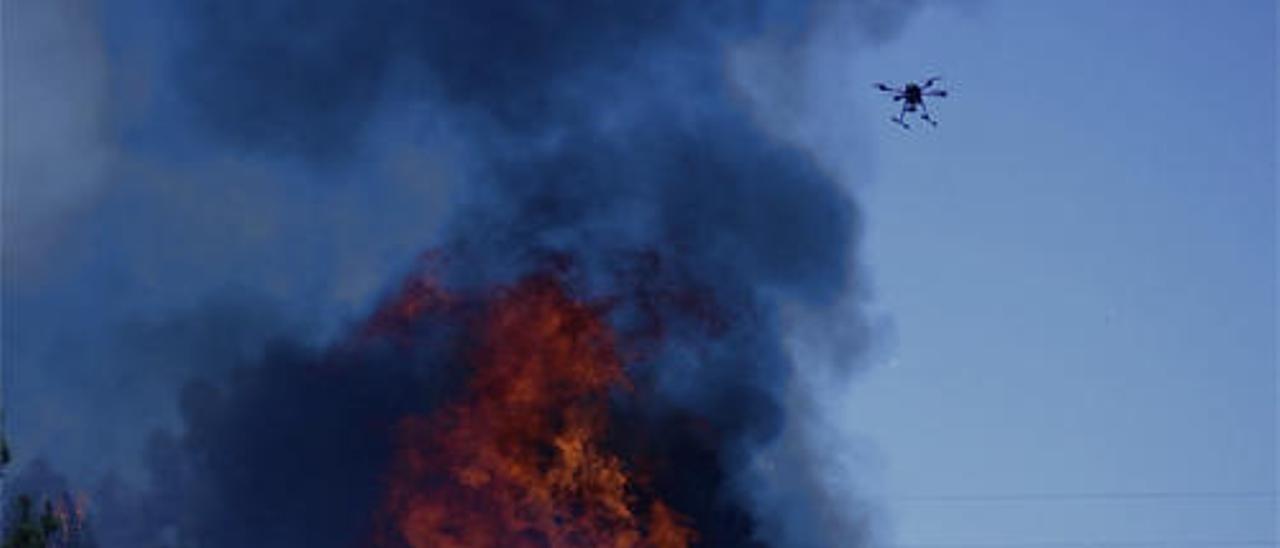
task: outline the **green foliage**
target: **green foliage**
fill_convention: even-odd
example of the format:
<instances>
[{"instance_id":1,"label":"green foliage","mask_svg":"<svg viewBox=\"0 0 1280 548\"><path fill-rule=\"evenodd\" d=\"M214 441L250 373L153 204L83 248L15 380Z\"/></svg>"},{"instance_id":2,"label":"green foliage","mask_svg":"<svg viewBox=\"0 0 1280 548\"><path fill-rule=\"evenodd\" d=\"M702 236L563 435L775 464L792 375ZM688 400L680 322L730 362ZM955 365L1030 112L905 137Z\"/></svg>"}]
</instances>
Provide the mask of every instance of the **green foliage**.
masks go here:
<instances>
[{"instance_id":1,"label":"green foliage","mask_svg":"<svg viewBox=\"0 0 1280 548\"><path fill-rule=\"evenodd\" d=\"M44 498L37 516L35 500L29 494L20 494L2 515L4 530L0 548L88 548L95 545L86 528L87 524L83 513L76 509L70 497L66 495L60 497ZM0 437L0 477L6 473L10 455L7 444Z\"/></svg>"},{"instance_id":2,"label":"green foliage","mask_svg":"<svg viewBox=\"0 0 1280 548\"><path fill-rule=\"evenodd\" d=\"M51 501L45 501L42 514L37 518L33 513L33 502L30 496L22 495L17 498L15 510L16 514L12 519L4 538L3 548L48 548L52 546L51 539L63 528L62 520L55 513Z\"/></svg>"}]
</instances>

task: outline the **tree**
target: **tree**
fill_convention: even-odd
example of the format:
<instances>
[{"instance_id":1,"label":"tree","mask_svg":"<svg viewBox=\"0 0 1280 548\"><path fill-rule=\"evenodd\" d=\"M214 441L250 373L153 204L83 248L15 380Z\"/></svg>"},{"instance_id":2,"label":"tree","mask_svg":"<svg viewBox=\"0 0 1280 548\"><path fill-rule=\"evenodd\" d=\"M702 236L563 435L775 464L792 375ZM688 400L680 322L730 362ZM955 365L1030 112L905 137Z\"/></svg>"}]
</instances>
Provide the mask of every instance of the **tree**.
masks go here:
<instances>
[{"instance_id":1,"label":"tree","mask_svg":"<svg viewBox=\"0 0 1280 548\"><path fill-rule=\"evenodd\" d=\"M51 497L42 497L41 511L36 515L36 503L32 496L24 493L17 496L1 516L4 525L3 538L0 548L87 548L95 545L88 533L86 519L73 498L67 494ZM6 474L9 461L9 451L6 443L0 438L0 477Z\"/></svg>"},{"instance_id":2,"label":"tree","mask_svg":"<svg viewBox=\"0 0 1280 548\"><path fill-rule=\"evenodd\" d=\"M61 519L55 514L52 501L45 501L43 512L37 520L32 511L33 501L29 495L20 495L16 500L16 512L13 519L6 532L2 548L48 548L52 546L51 540L62 528L63 524Z\"/></svg>"}]
</instances>

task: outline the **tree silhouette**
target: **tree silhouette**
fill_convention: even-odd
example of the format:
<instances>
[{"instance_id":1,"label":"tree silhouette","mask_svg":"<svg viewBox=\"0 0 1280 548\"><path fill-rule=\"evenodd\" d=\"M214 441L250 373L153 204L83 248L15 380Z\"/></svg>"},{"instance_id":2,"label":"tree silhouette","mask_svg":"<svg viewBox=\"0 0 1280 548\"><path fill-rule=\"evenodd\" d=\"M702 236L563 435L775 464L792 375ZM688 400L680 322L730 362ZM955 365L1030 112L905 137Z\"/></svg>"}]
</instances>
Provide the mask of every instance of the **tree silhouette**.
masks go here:
<instances>
[{"instance_id":1,"label":"tree silhouette","mask_svg":"<svg viewBox=\"0 0 1280 548\"><path fill-rule=\"evenodd\" d=\"M86 519L68 494L54 497L44 497L37 515L35 498L26 493L16 496L4 514L0 514L4 519L4 535L0 548L89 548L95 545L88 533ZM0 477L6 475L10 456L7 444L0 438Z\"/></svg>"}]
</instances>

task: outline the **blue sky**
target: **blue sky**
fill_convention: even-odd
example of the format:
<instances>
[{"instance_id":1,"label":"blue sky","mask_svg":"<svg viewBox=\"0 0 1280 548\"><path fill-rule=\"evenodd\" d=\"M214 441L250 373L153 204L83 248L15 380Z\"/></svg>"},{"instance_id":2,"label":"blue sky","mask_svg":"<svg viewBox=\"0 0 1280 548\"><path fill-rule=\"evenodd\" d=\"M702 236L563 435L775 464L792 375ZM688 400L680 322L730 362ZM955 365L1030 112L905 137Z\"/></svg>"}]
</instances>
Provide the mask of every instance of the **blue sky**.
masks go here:
<instances>
[{"instance_id":1,"label":"blue sky","mask_svg":"<svg viewBox=\"0 0 1280 548\"><path fill-rule=\"evenodd\" d=\"M895 359L867 375L850 398L849 419L880 448L897 537L902 544L1024 543L1070 541L1178 541L1206 547L1225 540L1276 539L1276 19L1273 1L1053 2L991 1L974 10L926 9L896 41L858 56L857 69L868 78L898 81L941 73L954 95L935 104L939 128L902 132L887 122L892 106L867 101L868 119L887 118L874 136L876 176L862 194L868 209L868 258L878 296L897 326ZM908 496L1112 492L1271 492L1272 497L1207 500L956 502L896 500Z\"/></svg>"}]
</instances>

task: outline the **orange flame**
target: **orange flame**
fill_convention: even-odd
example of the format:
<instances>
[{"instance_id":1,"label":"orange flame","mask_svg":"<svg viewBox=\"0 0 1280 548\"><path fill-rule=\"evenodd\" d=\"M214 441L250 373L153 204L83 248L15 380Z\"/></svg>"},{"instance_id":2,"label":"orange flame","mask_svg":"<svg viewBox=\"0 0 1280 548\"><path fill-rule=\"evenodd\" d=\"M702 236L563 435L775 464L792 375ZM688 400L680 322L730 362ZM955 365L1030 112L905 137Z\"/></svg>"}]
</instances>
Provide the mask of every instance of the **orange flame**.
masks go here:
<instances>
[{"instance_id":1,"label":"orange flame","mask_svg":"<svg viewBox=\"0 0 1280 548\"><path fill-rule=\"evenodd\" d=\"M442 288L437 278L437 272L444 262L444 257L435 252L427 252L419 258L421 273L406 279L393 299L377 310L357 332L357 338L383 336L407 345L411 344L406 329L417 319L425 313L445 311L455 304L453 297Z\"/></svg>"},{"instance_id":2,"label":"orange flame","mask_svg":"<svg viewBox=\"0 0 1280 548\"><path fill-rule=\"evenodd\" d=\"M684 547L697 539L686 519L649 493L624 462L601 443L608 430L608 391L629 388L612 332L597 310L570 297L555 279L532 278L500 293L483 317L478 347L470 360L474 368L464 396L430 416L406 418L399 426L398 442L381 516L392 538L380 537L375 544L418 548L559 546Z\"/></svg>"},{"instance_id":3,"label":"orange flame","mask_svg":"<svg viewBox=\"0 0 1280 548\"><path fill-rule=\"evenodd\" d=\"M52 500L51 503L53 516L59 525L54 535L46 539L46 547L51 548L69 547L76 544L84 533L87 522L89 499L87 494L83 492L68 493Z\"/></svg>"}]
</instances>

